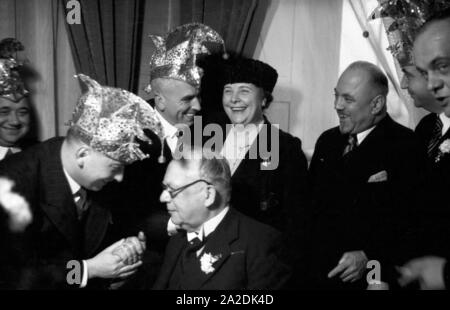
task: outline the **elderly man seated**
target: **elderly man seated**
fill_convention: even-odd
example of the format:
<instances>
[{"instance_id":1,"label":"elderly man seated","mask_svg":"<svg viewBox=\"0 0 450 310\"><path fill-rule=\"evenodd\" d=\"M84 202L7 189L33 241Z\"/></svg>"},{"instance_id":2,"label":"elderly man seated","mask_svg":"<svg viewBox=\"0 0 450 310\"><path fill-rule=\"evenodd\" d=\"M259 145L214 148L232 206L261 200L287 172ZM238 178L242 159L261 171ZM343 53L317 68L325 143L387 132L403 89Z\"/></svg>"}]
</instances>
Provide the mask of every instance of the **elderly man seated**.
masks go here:
<instances>
[{"instance_id":1,"label":"elderly man seated","mask_svg":"<svg viewBox=\"0 0 450 310\"><path fill-rule=\"evenodd\" d=\"M154 285L154 289L200 289L204 290L231 289L280 289L286 284L290 276L290 268L279 259L279 233L271 227L256 221L238 212L229 204L231 192L230 169L226 160L217 158L219 156L193 149L191 153L185 152L181 158L172 160L168 167L163 182L163 191L159 199L165 204L174 224L178 225L183 231L171 237L166 250L164 261L158 278Z\"/></svg>"}]
</instances>

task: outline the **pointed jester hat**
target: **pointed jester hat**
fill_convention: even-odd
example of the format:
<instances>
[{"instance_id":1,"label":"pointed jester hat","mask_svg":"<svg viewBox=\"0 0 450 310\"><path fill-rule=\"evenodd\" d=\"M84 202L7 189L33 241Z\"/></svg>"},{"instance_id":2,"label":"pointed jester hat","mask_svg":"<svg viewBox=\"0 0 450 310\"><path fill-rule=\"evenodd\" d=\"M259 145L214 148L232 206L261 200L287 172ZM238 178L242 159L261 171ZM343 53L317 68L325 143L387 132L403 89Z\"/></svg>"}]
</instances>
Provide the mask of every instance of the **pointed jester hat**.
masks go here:
<instances>
[{"instance_id":1,"label":"pointed jester hat","mask_svg":"<svg viewBox=\"0 0 450 310\"><path fill-rule=\"evenodd\" d=\"M18 102L29 93L25 88L24 84L17 70L22 64L13 57L16 52L24 50L23 45L15 39L11 38L7 38L0 41L0 97L8 99L14 102Z\"/></svg>"},{"instance_id":2,"label":"pointed jester hat","mask_svg":"<svg viewBox=\"0 0 450 310\"><path fill-rule=\"evenodd\" d=\"M145 142L151 145L151 140L144 134L144 129L148 129L154 132L161 139L165 138L162 126L153 109L146 101L130 92L117 88L102 86L94 80L84 74L80 74L76 76L87 86L88 90L80 98L73 113L72 119L70 122L71 129L76 131L79 135L82 141L97 151L113 159L121 162L125 164L130 164L138 160L149 157L140 150L139 145L135 138Z\"/></svg>"},{"instance_id":3,"label":"pointed jester hat","mask_svg":"<svg viewBox=\"0 0 450 310\"><path fill-rule=\"evenodd\" d=\"M369 17L369 19L384 18L387 23L387 34L389 38L390 45L388 48L399 63L401 67L410 65L414 65L413 52L413 44L415 36L418 30L426 21L430 16L440 11L450 7L450 0L378 0L379 5Z\"/></svg>"},{"instance_id":4,"label":"pointed jester hat","mask_svg":"<svg viewBox=\"0 0 450 310\"><path fill-rule=\"evenodd\" d=\"M150 82L157 78L164 78L180 80L185 82L197 88L200 86L200 81L203 73L201 68L197 66L197 62L201 57L215 53L221 52L226 57L224 41L220 35L214 30L204 24L196 23L190 23L178 27L171 31L164 37L154 35L150 35L156 49L150 60ZM145 90L150 93L151 89L150 83Z\"/></svg>"}]
</instances>

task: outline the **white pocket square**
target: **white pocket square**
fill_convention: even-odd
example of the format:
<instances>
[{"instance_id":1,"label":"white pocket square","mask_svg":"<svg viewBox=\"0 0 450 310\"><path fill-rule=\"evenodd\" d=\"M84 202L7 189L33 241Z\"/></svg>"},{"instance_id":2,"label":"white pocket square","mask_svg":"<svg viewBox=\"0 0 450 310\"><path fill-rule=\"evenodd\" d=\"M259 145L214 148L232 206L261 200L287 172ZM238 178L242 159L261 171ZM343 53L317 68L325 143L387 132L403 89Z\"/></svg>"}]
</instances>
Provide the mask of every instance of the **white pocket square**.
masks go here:
<instances>
[{"instance_id":1,"label":"white pocket square","mask_svg":"<svg viewBox=\"0 0 450 310\"><path fill-rule=\"evenodd\" d=\"M383 170L369 177L368 182L369 183L373 183L387 181L388 179L388 175L386 171L384 170Z\"/></svg>"}]
</instances>

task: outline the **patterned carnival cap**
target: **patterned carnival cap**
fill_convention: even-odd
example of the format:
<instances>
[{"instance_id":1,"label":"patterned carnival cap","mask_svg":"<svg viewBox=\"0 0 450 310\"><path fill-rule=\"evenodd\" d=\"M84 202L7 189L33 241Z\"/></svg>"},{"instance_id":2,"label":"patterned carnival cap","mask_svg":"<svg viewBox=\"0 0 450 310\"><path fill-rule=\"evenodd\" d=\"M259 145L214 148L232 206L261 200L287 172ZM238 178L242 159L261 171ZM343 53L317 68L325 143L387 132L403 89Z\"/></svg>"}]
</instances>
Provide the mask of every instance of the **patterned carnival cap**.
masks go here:
<instances>
[{"instance_id":1,"label":"patterned carnival cap","mask_svg":"<svg viewBox=\"0 0 450 310\"><path fill-rule=\"evenodd\" d=\"M104 86L102 86L97 82L84 74L80 74L76 76L87 86L88 90L80 98L73 113L72 119L69 124L72 128L78 132L82 141L97 151L113 159L126 164L149 157L142 152L136 138L151 145L151 140L144 134L144 129L148 129L154 132L160 139L164 139L164 134L162 126L153 109L146 101L132 93L122 89Z\"/></svg>"},{"instance_id":2,"label":"patterned carnival cap","mask_svg":"<svg viewBox=\"0 0 450 310\"><path fill-rule=\"evenodd\" d=\"M415 36L418 30L426 21L430 16L440 11L450 7L450 0L378 0L379 5L369 17L369 19L384 18L388 26L387 33L390 44L388 48L399 63L401 67L410 65L414 65L413 52L413 44Z\"/></svg>"},{"instance_id":3,"label":"patterned carnival cap","mask_svg":"<svg viewBox=\"0 0 450 310\"><path fill-rule=\"evenodd\" d=\"M18 102L28 94L23 82L17 70L22 64L13 57L16 52L24 50L24 46L17 40L13 38L4 38L0 43L0 97L8 99L14 102Z\"/></svg>"},{"instance_id":4,"label":"patterned carnival cap","mask_svg":"<svg viewBox=\"0 0 450 310\"><path fill-rule=\"evenodd\" d=\"M203 24L197 23L190 23L178 27L171 31L164 37L154 35L150 35L156 49L151 58L150 63L150 82L157 78L164 78L180 80L185 82L197 88L200 86L200 82L203 72L201 68L197 66L197 62L201 57L212 54L221 52L226 57L224 40L215 30ZM146 92L150 92L151 88L150 84L145 88Z\"/></svg>"}]
</instances>

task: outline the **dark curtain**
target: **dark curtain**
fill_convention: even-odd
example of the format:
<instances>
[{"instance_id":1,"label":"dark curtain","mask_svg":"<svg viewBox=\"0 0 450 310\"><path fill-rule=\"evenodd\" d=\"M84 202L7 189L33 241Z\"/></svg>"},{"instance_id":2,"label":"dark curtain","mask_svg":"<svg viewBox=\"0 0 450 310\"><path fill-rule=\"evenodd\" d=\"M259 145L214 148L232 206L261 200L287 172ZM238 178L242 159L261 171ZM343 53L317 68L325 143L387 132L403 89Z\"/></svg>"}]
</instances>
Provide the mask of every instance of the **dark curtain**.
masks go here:
<instances>
[{"instance_id":1,"label":"dark curtain","mask_svg":"<svg viewBox=\"0 0 450 310\"><path fill-rule=\"evenodd\" d=\"M181 1L180 6L180 16L181 24L192 22L201 22L211 27L221 34L226 43L227 51L248 57L252 57L254 52L261 29L269 4L269 0L192 0L190 1Z\"/></svg>"},{"instance_id":2,"label":"dark curtain","mask_svg":"<svg viewBox=\"0 0 450 310\"><path fill-rule=\"evenodd\" d=\"M142 39L143 17L145 0L81 0L81 24L70 24L66 23L73 56L77 72L87 74L103 85L119 87L136 93L138 87L140 56ZM62 0L65 8L68 0Z\"/></svg>"}]
</instances>

